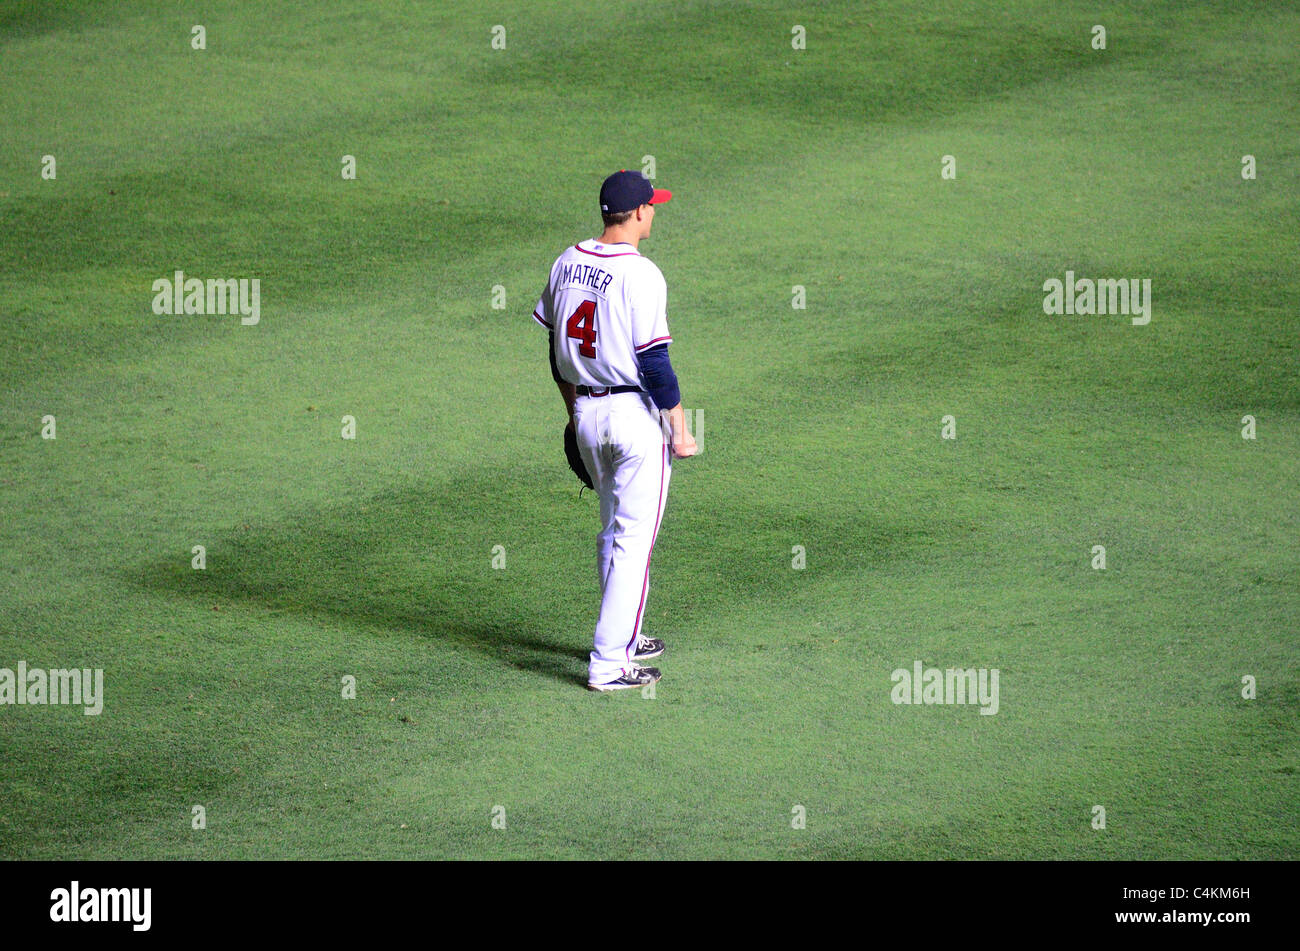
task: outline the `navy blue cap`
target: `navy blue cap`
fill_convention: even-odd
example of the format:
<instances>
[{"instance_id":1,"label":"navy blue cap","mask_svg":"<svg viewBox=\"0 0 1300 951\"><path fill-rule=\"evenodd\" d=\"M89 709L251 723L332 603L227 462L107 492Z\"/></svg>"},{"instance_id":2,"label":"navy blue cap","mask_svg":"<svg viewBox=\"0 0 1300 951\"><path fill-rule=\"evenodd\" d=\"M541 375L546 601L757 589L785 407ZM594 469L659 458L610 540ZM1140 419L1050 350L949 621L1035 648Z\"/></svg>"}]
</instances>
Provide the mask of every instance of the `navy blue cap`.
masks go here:
<instances>
[{"instance_id":1,"label":"navy blue cap","mask_svg":"<svg viewBox=\"0 0 1300 951\"><path fill-rule=\"evenodd\" d=\"M667 202L671 197L671 191L660 189L655 189L647 178L639 172L622 170L609 176L602 185L599 198L602 213L615 214L632 210L644 204L657 204Z\"/></svg>"}]
</instances>

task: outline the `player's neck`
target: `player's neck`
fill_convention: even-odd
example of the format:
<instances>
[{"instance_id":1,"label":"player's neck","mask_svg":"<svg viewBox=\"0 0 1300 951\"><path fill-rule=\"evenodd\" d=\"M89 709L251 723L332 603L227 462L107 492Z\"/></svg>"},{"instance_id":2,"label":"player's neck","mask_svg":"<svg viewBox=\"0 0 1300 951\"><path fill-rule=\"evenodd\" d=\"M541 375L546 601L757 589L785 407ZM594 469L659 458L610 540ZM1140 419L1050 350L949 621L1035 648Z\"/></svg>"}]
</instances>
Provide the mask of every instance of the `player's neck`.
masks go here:
<instances>
[{"instance_id":1,"label":"player's neck","mask_svg":"<svg viewBox=\"0 0 1300 951\"><path fill-rule=\"evenodd\" d=\"M606 228L597 241L602 244L626 244L632 246L635 250L638 246L639 238L637 234L627 229L614 227L616 228Z\"/></svg>"}]
</instances>

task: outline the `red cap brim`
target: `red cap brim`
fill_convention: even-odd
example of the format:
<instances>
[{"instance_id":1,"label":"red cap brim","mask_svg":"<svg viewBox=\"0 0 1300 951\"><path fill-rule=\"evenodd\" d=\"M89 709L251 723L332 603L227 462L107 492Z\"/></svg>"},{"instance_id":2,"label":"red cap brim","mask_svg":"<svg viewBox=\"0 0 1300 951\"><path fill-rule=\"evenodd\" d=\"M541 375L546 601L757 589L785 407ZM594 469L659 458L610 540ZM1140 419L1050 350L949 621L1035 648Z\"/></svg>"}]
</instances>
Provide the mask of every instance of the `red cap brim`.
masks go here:
<instances>
[{"instance_id":1,"label":"red cap brim","mask_svg":"<svg viewBox=\"0 0 1300 951\"><path fill-rule=\"evenodd\" d=\"M648 203L649 204L659 204L668 202L672 196L671 191L662 189L654 189L653 194Z\"/></svg>"}]
</instances>

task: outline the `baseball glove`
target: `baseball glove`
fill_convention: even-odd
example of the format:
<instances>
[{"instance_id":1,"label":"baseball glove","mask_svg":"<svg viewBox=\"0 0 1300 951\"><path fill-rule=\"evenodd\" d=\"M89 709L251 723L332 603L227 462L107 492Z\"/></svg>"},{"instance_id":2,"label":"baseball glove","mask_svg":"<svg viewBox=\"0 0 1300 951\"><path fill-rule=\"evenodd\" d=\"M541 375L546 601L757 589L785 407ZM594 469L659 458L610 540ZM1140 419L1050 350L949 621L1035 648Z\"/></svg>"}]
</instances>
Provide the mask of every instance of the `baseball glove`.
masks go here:
<instances>
[{"instance_id":1,"label":"baseball glove","mask_svg":"<svg viewBox=\"0 0 1300 951\"><path fill-rule=\"evenodd\" d=\"M580 453L577 442L574 426L570 422L564 429L564 446L568 465L573 472L586 487L594 490L594 484Z\"/></svg>"}]
</instances>

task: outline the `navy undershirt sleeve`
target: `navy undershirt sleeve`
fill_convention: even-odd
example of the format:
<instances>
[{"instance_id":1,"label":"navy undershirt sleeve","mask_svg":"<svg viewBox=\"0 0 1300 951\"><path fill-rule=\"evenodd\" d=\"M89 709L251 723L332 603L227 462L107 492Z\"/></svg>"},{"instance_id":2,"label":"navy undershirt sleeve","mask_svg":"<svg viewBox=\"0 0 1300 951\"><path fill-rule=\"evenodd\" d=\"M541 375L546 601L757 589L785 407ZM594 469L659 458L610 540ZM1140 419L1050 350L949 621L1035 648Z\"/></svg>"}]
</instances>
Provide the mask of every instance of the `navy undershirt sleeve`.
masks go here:
<instances>
[{"instance_id":1,"label":"navy undershirt sleeve","mask_svg":"<svg viewBox=\"0 0 1300 951\"><path fill-rule=\"evenodd\" d=\"M668 410L678 405L681 401L678 381L670 362L667 343L650 348L637 354L637 362L647 390L657 407L662 410Z\"/></svg>"},{"instance_id":2,"label":"navy undershirt sleeve","mask_svg":"<svg viewBox=\"0 0 1300 951\"><path fill-rule=\"evenodd\" d=\"M548 353L550 366L554 381L558 384L562 384L565 382L559 373L555 355L554 338L554 332L548 333Z\"/></svg>"}]
</instances>

